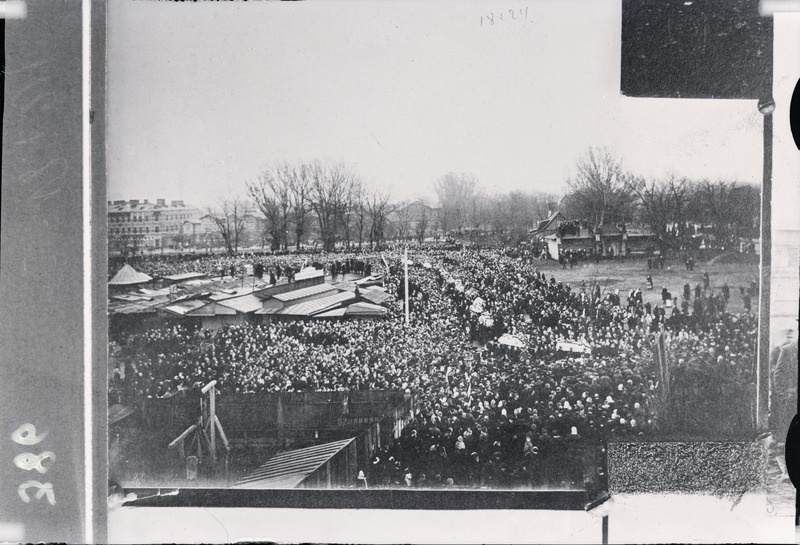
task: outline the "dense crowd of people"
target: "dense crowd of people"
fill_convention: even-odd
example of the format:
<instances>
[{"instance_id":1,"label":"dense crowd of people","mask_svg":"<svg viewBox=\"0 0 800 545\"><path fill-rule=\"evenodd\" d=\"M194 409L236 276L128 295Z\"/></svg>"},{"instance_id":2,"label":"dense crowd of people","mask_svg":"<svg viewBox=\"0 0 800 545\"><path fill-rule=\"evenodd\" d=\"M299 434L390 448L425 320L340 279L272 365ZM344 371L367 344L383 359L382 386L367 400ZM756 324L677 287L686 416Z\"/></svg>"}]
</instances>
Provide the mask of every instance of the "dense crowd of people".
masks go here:
<instances>
[{"instance_id":1,"label":"dense crowd of people","mask_svg":"<svg viewBox=\"0 0 800 545\"><path fill-rule=\"evenodd\" d=\"M185 273L201 273L213 278L238 277L245 275L277 279L288 277L309 266L325 270L328 275L351 274L369 275L378 260L377 254L365 254L353 251L328 254L320 252L302 254L253 252L234 255L215 254L211 253L191 254L144 255L132 257L117 257L109 260L108 271L109 280L126 262L138 271L156 278ZM370 255L371 259L365 259L364 255Z\"/></svg>"},{"instance_id":2,"label":"dense crowd of people","mask_svg":"<svg viewBox=\"0 0 800 545\"><path fill-rule=\"evenodd\" d=\"M570 286L539 270L533 257L511 257L500 251L419 249L409 280L411 324L403 326L403 269L395 255L385 270L382 254L308 256L329 271L384 271L387 290L396 297L387 320L269 322L225 327L215 332L177 325L133 334L111 350L120 368L111 378L112 395L127 398L171 395L183 388L217 379L220 392L348 390L399 390L417 397L420 410L396 441L374 454L364 478L374 486L582 486L603 480L603 444L611 437L640 436L660 426L665 375L654 362L654 345L659 334L675 362L669 384L685 395L698 371L731 378L730 383L753 384L756 318L748 313L730 314L722 302L726 299L708 284L691 299L702 302L682 309L671 299L658 306L645 302L640 289L604 291L599 284ZM220 256L189 260L144 258L137 266L149 274L173 274L182 270L214 271ZM303 261L297 256L279 256L267 268ZM511 346L497 341L505 333L519 341Z\"/></svg>"}]
</instances>

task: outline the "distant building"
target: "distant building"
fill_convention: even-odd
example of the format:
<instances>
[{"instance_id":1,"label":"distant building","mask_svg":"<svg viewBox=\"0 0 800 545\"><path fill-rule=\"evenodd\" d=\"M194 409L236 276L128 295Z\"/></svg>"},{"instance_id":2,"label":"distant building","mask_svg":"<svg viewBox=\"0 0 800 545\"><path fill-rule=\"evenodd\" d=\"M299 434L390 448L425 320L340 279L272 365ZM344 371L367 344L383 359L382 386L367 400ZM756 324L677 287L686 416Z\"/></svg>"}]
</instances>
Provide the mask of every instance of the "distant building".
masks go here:
<instances>
[{"instance_id":1,"label":"distant building","mask_svg":"<svg viewBox=\"0 0 800 545\"><path fill-rule=\"evenodd\" d=\"M158 199L154 202L133 199L125 200L108 201L108 234L109 250L121 252L134 252L164 248L172 248L183 244L185 222L197 220L201 214L199 209L186 205L181 199L168 202L164 199Z\"/></svg>"},{"instance_id":2,"label":"distant building","mask_svg":"<svg viewBox=\"0 0 800 545\"><path fill-rule=\"evenodd\" d=\"M569 220L563 213L559 211L551 212L547 218L539 221L532 234L533 239L537 242L540 241L546 237L555 233L561 224Z\"/></svg>"},{"instance_id":3,"label":"distant building","mask_svg":"<svg viewBox=\"0 0 800 545\"><path fill-rule=\"evenodd\" d=\"M187 237L188 245L200 249L210 250L224 246L224 242L218 226L210 214L204 214L198 218L186 222L183 227ZM242 249L254 246L262 246L264 241L264 235L266 228L266 219L258 214L253 210L246 210L244 218L244 227L240 235L238 247Z\"/></svg>"},{"instance_id":4,"label":"distant building","mask_svg":"<svg viewBox=\"0 0 800 545\"><path fill-rule=\"evenodd\" d=\"M594 228L589 227L576 221L564 222L553 232L541 238L546 244L548 256L557 260L563 251L572 251L585 252L588 256L597 253L601 256L612 257L627 255L642 255L653 249L656 244L656 236L647 228L629 228L624 225L607 224Z\"/></svg>"},{"instance_id":5,"label":"distant building","mask_svg":"<svg viewBox=\"0 0 800 545\"><path fill-rule=\"evenodd\" d=\"M439 217L440 209L432 207L421 201L416 201L400 207L389 215L388 220L392 227L391 231L397 238L406 239L413 239L434 237L439 237L443 235L440 225Z\"/></svg>"}]
</instances>

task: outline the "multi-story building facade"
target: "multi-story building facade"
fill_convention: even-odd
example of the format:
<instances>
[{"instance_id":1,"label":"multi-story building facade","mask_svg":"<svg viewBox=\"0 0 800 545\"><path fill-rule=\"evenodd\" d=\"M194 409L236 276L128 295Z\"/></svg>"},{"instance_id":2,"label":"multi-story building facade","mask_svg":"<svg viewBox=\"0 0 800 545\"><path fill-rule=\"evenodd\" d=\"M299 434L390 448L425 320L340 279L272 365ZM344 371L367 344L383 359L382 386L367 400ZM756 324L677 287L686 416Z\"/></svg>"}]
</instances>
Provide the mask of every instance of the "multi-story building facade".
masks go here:
<instances>
[{"instance_id":1,"label":"multi-story building facade","mask_svg":"<svg viewBox=\"0 0 800 545\"><path fill-rule=\"evenodd\" d=\"M186 205L181 199L168 202L164 199L157 199L156 202L134 200L108 201L108 228L109 250L113 252L136 252L166 248L183 247L185 235L184 222L200 219L202 213L199 209Z\"/></svg>"}]
</instances>

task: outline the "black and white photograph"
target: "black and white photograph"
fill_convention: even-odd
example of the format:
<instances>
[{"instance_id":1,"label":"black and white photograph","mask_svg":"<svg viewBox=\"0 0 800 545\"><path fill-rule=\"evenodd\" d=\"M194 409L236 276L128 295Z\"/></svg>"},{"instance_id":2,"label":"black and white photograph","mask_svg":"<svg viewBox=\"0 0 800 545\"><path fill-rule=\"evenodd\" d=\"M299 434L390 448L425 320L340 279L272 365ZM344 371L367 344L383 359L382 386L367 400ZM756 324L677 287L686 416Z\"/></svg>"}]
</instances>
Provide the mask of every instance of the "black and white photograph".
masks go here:
<instances>
[{"instance_id":1,"label":"black and white photograph","mask_svg":"<svg viewBox=\"0 0 800 545\"><path fill-rule=\"evenodd\" d=\"M104 164L107 244L106 314L93 318L107 333L107 444L108 500L108 539L112 542L561 542L795 542L796 493L787 468L786 433L797 411L798 297L800 293L800 157L789 126L789 106L800 69L800 15L770 11L756 0L548 0L514 1L158 2L125 0L105 5Z\"/></svg>"}]
</instances>

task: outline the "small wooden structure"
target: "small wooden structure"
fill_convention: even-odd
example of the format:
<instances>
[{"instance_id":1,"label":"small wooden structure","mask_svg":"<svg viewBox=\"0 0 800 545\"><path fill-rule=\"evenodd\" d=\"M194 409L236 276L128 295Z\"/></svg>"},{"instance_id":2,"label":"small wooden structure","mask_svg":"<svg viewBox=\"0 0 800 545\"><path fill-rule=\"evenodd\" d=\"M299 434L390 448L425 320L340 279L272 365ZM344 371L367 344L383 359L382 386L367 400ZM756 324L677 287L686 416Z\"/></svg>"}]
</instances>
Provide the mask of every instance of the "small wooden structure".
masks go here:
<instances>
[{"instance_id":1,"label":"small wooden structure","mask_svg":"<svg viewBox=\"0 0 800 545\"><path fill-rule=\"evenodd\" d=\"M230 445L221 423L216 414L216 379L200 389L200 415L196 423L191 425L167 446L171 449L177 447L182 459L186 459L186 448L185 443L188 438L190 447L196 449L196 458L199 464L203 464L206 451L212 467L217 468L217 446L216 441L218 432L225 449L225 466L226 482L228 478L228 468Z\"/></svg>"}]
</instances>

